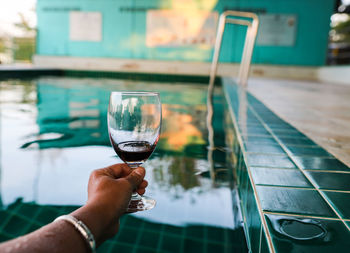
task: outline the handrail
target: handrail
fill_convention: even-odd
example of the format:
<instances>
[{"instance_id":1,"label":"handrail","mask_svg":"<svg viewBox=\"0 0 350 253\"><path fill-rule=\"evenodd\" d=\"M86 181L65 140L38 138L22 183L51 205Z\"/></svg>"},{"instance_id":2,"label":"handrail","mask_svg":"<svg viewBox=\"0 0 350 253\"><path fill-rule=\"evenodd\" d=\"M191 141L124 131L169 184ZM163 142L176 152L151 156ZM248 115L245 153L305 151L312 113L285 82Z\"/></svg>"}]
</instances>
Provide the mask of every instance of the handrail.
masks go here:
<instances>
[{"instance_id":1,"label":"handrail","mask_svg":"<svg viewBox=\"0 0 350 253\"><path fill-rule=\"evenodd\" d=\"M256 14L247 12L231 11L224 11L220 16L217 33L212 63L210 71L210 77L207 96L207 117L206 121L208 130L208 139L209 143L208 152L208 161L210 165L210 172L213 183L215 183L215 174L213 160L213 151L215 150L214 135L214 131L212 123L213 113L213 99L214 83L216 75L219 56L221 47L222 39L225 28L225 24L227 23L245 26L248 26L247 30L238 77L238 84L246 87L249 74L249 70L254 46L258 28L259 22L258 18ZM230 16L240 17L238 18L226 18ZM251 21L246 19L248 18L253 20Z\"/></svg>"},{"instance_id":2,"label":"handrail","mask_svg":"<svg viewBox=\"0 0 350 253\"><path fill-rule=\"evenodd\" d=\"M238 84L245 86L247 85L251 60L255 42L259 24L259 20L257 15L253 13L247 12L233 11L229 10L224 12L220 15L215 45L214 49L214 53L211 67L210 72L210 76L209 85L208 89L211 90L214 84L215 79L217 71L218 61L221 48L223 34L224 32L226 23L235 24L249 27L247 29L243 52L238 76ZM252 20L243 19L241 18L247 18Z\"/></svg>"}]
</instances>

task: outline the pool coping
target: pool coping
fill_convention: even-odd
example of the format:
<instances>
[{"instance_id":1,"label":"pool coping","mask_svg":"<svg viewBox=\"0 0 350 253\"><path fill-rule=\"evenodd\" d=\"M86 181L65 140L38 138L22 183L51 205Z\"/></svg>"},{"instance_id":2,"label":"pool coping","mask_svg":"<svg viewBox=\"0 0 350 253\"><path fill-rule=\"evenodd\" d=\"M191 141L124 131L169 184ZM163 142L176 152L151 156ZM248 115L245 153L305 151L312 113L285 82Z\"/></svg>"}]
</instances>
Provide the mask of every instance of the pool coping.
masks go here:
<instances>
[{"instance_id":1,"label":"pool coping","mask_svg":"<svg viewBox=\"0 0 350 253\"><path fill-rule=\"evenodd\" d=\"M350 200L350 186L346 186L346 179L350 178L350 168L336 158L267 108L263 103L243 88L236 85L232 78L222 78L224 92L232 120L234 130L236 134L236 141L232 145L232 150L237 157L235 165L242 212L244 219L247 240L251 252L282 252L287 243L305 252L312 251L323 245L318 241L310 241L306 244L277 231L273 225L275 219L294 220L306 224L306 220L310 223L321 224L332 221L341 229L348 232L347 238L350 239L350 215L347 207L346 200ZM347 244L346 239L342 239L339 243L343 250ZM323 227L333 226L328 224Z\"/></svg>"},{"instance_id":2,"label":"pool coping","mask_svg":"<svg viewBox=\"0 0 350 253\"><path fill-rule=\"evenodd\" d=\"M23 78L32 78L44 76L56 76L71 77L73 78L78 77L101 78L125 79L146 81L150 80L160 82L177 82L198 83L205 84L209 83L209 76L197 75L189 75L167 74L163 74L159 73L155 74L138 72L127 72L105 71L82 70L70 69L49 68L27 67L6 67L2 66L0 69L0 80L14 79ZM221 85L221 79L222 78L218 77L214 80L216 85Z\"/></svg>"}]
</instances>

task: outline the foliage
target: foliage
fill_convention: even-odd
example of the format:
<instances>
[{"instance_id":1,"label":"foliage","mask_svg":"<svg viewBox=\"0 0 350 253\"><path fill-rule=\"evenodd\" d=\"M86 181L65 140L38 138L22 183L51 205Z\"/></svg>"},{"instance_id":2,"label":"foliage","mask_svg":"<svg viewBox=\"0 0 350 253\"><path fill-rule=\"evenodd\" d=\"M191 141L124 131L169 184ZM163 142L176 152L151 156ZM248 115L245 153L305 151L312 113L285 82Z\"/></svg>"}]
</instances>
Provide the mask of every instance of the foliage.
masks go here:
<instances>
[{"instance_id":1,"label":"foliage","mask_svg":"<svg viewBox=\"0 0 350 253\"><path fill-rule=\"evenodd\" d=\"M0 53L4 53L6 50L5 42L4 39L0 38Z\"/></svg>"},{"instance_id":2,"label":"foliage","mask_svg":"<svg viewBox=\"0 0 350 253\"><path fill-rule=\"evenodd\" d=\"M35 38L15 38L13 39L14 47L13 51L14 55L14 60L17 61L28 61L30 62L32 57L35 52Z\"/></svg>"}]
</instances>

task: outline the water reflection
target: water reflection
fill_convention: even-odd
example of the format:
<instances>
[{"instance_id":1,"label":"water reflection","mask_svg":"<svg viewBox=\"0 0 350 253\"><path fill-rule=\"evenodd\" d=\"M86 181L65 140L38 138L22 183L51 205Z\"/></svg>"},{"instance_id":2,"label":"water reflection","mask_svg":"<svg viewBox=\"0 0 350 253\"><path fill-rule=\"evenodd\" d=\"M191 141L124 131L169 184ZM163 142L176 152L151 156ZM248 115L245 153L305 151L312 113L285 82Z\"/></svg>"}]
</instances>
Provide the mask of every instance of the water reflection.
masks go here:
<instances>
[{"instance_id":1,"label":"water reflection","mask_svg":"<svg viewBox=\"0 0 350 253\"><path fill-rule=\"evenodd\" d=\"M88 158L81 158L91 153L100 145L101 155L105 149L110 149L106 116L110 90L145 90L145 84L149 91L155 90L160 92L163 106L163 124L161 137L155 153L155 157L171 156L171 162L166 168L166 172L159 167L155 172L156 182L169 188L178 184L185 190L199 186L198 173L207 171L206 154L207 141L205 136L206 126L203 120L206 113L205 101L206 97L205 87L197 85L187 85L185 90L182 85L170 84L160 84L114 80L79 79L57 78L42 78L32 82L11 82L1 83L2 94L7 94L1 98L6 112L3 116L5 124L9 123L9 127L5 129L10 135L2 141L10 144L11 155L7 158L6 169L15 165L14 161L16 156L22 156L27 163L28 169L33 171L32 175L38 182L39 174L46 173L38 168L63 166L72 170L78 170L72 166L76 165L78 160L83 163ZM166 179L162 178L162 174L171 175ZM42 182L34 183L37 189ZM115 158L103 160L115 162ZM199 158L201 166L196 166ZM78 148L73 151L67 152L72 148ZM26 105L29 110L22 110ZM25 124L26 128L19 127Z\"/></svg>"},{"instance_id":2,"label":"water reflection","mask_svg":"<svg viewBox=\"0 0 350 253\"><path fill-rule=\"evenodd\" d=\"M232 212L232 193L229 187L230 176L227 172L226 161L226 149L212 149L213 169L216 184L212 183L213 175L210 171L210 164L207 159L208 145L205 117L206 113L206 87L199 85L152 83L130 81L94 79L42 78L30 83L7 82L1 84L1 90L7 94L1 97L3 112L1 116L1 146L7 148L2 150L1 196L5 206L20 198L26 203L34 201L36 205L56 205L63 206L84 204L86 197L86 186L90 172L94 169L121 161L115 156L109 142L106 117L110 90L159 91L163 107L163 124L161 137L156 150L149 161L145 164L149 183L147 194L158 200L158 204L152 211L135 214L138 218L154 222L183 226L187 224L197 224L232 228L236 228L236 213ZM219 89L214 98L214 110L219 111L215 116L214 122L215 134L215 146L224 148L224 141L222 97Z\"/></svg>"},{"instance_id":3,"label":"water reflection","mask_svg":"<svg viewBox=\"0 0 350 253\"><path fill-rule=\"evenodd\" d=\"M157 166L153 171L155 181L157 182L162 190L169 191L172 187L170 186L181 186L181 190L187 190L195 187L200 185L199 179L196 175L195 170L195 159L187 157L174 157L169 161L168 166ZM178 197L179 197L179 194L174 194Z\"/></svg>"},{"instance_id":4,"label":"water reflection","mask_svg":"<svg viewBox=\"0 0 350 253\"><path fill-rule=\"evenodd\" d=\"M35 144L39 149L73 147L93 145L97 145L110 146L107 130L106 116L110 91L115 89L122 90L127 87L115 87L115 85L100 83L100 85L91 87L86 85L78 84L76 80L71 80L72 86L67 85L67 80L64 80L64 85L56 80L44 80L37 81L37 108L38 112L37 117L37 123L40 132L31 134L32 139L21 146L23 148L28 148ZM149 87L149 90L160 90L163 107L163 123L161 139L158 145L158 150L165 151L184 152L186 145L205 145L206 143L202 133L205 129L205 125L201 123L202 116L205 114L206 109L202 102L205 98L205 93L195 86L191 87L184 92L171 89L166 85ZM141 85L133 85L132 89L139 90L145 88ZM51 136L57 135L57 138L47 138L49 133ZM190 101L188 97L189 93L193 97Z\"/></svg>"}]
</instances>

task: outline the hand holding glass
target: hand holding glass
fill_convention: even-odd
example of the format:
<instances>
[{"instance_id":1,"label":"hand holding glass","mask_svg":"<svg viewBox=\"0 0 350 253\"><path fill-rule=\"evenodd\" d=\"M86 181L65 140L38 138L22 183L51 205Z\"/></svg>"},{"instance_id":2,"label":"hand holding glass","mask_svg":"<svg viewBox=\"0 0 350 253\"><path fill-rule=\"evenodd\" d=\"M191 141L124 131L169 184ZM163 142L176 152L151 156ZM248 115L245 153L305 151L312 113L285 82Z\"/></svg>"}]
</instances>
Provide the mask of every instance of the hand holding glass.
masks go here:
<instances>
[{"instance_id":1,"label":"hand holding glass","mask_svg":"<svg viewBox=\"0 0 350 253\"><path fill-rule=\"evenodd\" d=\"M108 111L108 128L111 143L115 151L122 160L132 169L138 167L148 159L154 150L159 139L161 124L161 105L158 92L111 92ZM153 208L156 201L148 197L139 195L134 192L127 211L132 212L146 210Z\"/></svg>"}]
</instances>

